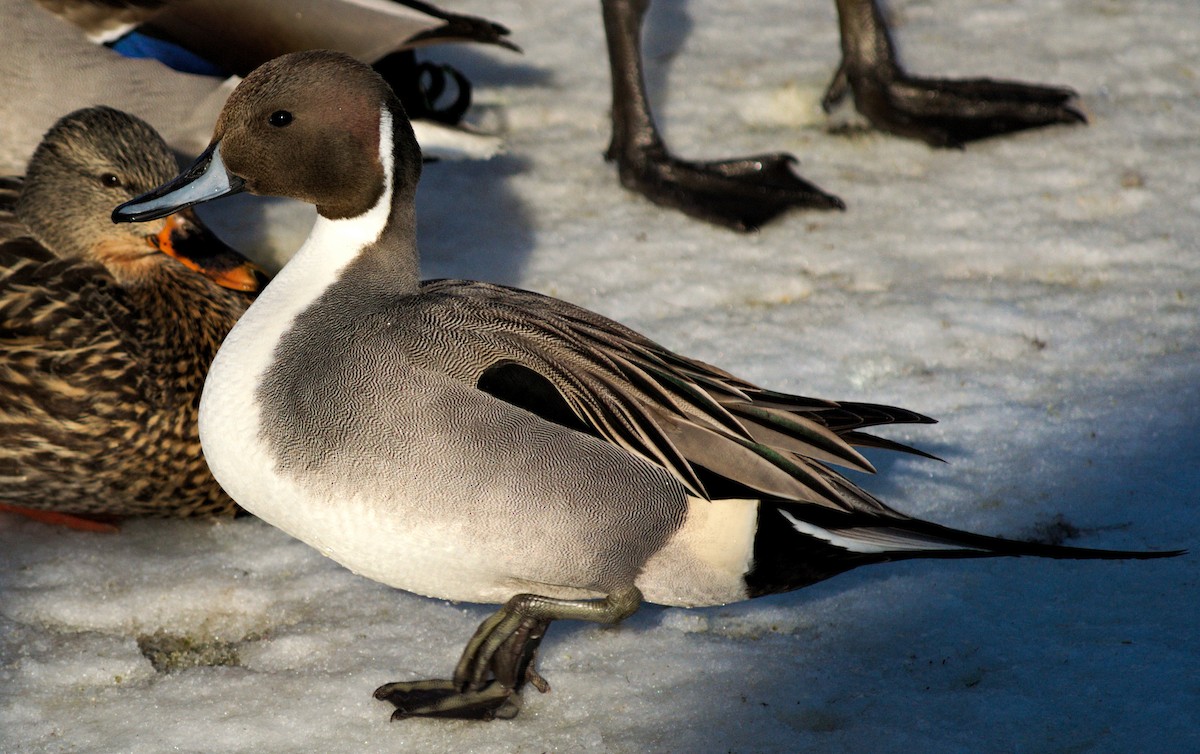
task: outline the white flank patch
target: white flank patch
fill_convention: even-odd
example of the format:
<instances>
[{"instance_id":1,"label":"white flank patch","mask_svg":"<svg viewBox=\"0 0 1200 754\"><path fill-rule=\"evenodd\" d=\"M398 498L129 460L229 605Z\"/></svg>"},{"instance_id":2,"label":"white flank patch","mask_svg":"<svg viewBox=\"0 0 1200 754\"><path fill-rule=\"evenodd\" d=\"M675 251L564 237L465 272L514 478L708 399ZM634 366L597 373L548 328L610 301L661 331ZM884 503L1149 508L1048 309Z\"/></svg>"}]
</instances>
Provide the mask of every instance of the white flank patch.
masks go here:
<instances>
[{"instance_id":1,"label":"white flank patch","mask_svg":"<svg viewBox=\"0 0 1200 754\"><path fill-rule=\"evenodd\" d=\"M809 523L799 520L780 508L780 513L790 522L795 530L802 534L811 536L848 551L867 554L880 554L889 552L928 551L981 550L973 547L930 539L918 539L916 535L899 536L886 532L867 529L859 529L865 536L861 537L839 534Z\"/></svg>"},{"instance_id":2,"label":"white flank patch","mask_svg":"<svg viewBox=\"0 0 1200 754\"><path fill-rule=\"evenodd\" d=\"M687 516L682 526L666 544L648 560L636 582L648 601L663 605L690 606L722 604L745 599L744 577L750 567L758 518L758 501L753 499L724 499L711 501L689 495Z\"/></svg>"}]
</instances>

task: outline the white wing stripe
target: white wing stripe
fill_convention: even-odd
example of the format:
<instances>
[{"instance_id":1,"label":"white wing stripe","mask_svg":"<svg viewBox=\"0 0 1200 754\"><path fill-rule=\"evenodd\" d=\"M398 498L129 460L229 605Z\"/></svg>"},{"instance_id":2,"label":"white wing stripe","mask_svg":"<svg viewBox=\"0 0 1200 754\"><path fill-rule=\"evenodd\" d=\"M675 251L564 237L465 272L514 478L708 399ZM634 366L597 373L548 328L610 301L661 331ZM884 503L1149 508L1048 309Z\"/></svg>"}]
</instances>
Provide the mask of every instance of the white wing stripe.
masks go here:
<instances>
[{"instance_id":1,"label":"white wing stripe","mask_svg":"<svg viewBox=\"0 0 1200 754\"><path fill-rule=\"evenodd\" d=\"M901 551L932 551L981 550L979 548L928 538L918 538L920 535L869 529L848 529L843 533L834 532L800 520L780 508L780 513L788 520L796 531L802 534L816 538L851 552L870 554L878 554Z\"/></svg>"}]
</instances>

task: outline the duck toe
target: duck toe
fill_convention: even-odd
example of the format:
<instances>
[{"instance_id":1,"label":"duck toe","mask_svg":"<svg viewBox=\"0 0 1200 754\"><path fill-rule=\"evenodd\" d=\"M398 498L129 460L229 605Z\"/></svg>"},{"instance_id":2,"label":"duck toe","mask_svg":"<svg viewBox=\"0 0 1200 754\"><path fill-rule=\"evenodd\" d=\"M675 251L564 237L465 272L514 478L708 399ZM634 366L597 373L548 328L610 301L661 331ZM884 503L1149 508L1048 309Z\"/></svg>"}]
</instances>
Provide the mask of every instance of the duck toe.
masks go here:
<instances>
[{"instance_id":1,"label":"duck toe","mask_svg":"<svg viewBox=\"0 0 1200 754\"><path fill-rule=\"evenodd\" d=\"M381 686L373 693L375 698L393 704L396 708L391 717L392 721L416 717L474 720L510 719L516 716L521 706L521 697L514 689L506 687L498 681L490 681L477 690L462 691L452 680L425 680L421 681L389 683Z\"/></svg>"}]
</instances>

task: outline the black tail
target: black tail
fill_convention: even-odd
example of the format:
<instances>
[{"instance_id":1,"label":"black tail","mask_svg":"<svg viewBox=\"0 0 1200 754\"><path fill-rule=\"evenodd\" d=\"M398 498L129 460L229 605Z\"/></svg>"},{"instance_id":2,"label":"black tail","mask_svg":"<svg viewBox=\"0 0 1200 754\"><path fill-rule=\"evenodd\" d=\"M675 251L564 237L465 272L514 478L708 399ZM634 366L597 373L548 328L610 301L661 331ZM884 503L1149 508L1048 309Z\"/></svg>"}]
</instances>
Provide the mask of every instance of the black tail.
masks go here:
<instances>
[{"instance_id":1,"label":"black tail","mask_svg":"<svg viewBox=\"0 0 1200 754\"><path fill-rule=\"evenodd\" d=\"M759 523L754 545L754 564L745 579L751 596L794 590L866 564L921 558L1039 557L1061 559L1092 559L1115 560L1165 558L1184 554L1186 550L1158 551L1131 551L1084 548L1014 540L971 533L915 519L899 518L892 519L862 514L849 514L807 506L766 501L760 504Z\"/></svg>"}]
</instances>

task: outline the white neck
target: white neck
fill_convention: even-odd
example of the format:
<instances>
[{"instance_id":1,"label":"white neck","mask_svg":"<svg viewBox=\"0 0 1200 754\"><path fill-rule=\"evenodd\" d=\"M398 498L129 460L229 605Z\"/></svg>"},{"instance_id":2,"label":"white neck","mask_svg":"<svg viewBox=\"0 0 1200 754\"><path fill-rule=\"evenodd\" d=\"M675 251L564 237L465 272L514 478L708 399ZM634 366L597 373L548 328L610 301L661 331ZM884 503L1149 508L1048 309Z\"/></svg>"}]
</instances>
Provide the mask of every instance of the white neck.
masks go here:
<instances>
[{"instance_id":1,"label":"white neck","mask_svg":"<svg viewBox=\"0 0 1200 754\"><path fill-rule=\"evenodd\" d=\"M316 296L337 279L344 268L360 254L364 248L378 240L389 219L392 210L394 157L392 114L385 108L380 109L379 157L384 178L384 188L374 206L363 214L349 218L334 220L319 215L307 239L268 289L275 288L282 281L289 289L289 297L310 286L317 288ZM304 302L305 308L316 295Z\"/></svg>"},{"instance_id":2,"label":"white neck","mask_svg":"<svg viewBox=\"0 0 1200 754\"><path fill-rule=\"evenodd\" d=\"M384 188L374 206L366 212L355 217L335 220L319 216L304 244L250 307L227 336L211 367L202 397L201 432L205 431L206 417L219 414L227 417L230 411L238 412L253 425L244 428L256 434L257 409L254 404L254 390L261 376L270 365L278 342L300 314L311 306L329 287L337 282L345 269L367 247L379 239L388 222L392 208L393 188L393 126L391 113L383 108L380 119L379 158L383 168Z\"/></svg>"},{"instance_id":3,"label":"white neck","mask_svg":"<svg viewBox=\"0 0 1200 754\"><path fill-rule=\"evenodd\" d=\"M384 107L380 118L379 159L383 168L384 188L374 206L364 213L354 217L334 220L319 215L305 242L246 313L235 327L235 331L245 324L266 330L256 335L255 340L263 344L265 357L269 358L275 343L299 314L310 306L327 288L338 280L344 270L365 248L378 240L390 217L393 193L393 134L391 113Z\"/></svg>"}]
</instances>

